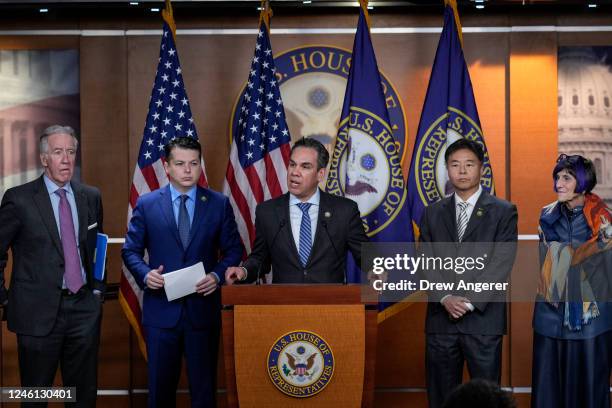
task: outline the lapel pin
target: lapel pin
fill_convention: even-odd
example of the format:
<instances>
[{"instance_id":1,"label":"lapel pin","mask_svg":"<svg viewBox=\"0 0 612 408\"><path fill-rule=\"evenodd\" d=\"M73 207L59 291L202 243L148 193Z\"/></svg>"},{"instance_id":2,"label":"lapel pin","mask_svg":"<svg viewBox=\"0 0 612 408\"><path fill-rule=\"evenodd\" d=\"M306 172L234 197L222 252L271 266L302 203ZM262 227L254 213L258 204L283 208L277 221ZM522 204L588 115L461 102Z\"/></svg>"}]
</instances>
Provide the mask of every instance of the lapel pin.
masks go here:
<instances>
[{"instance_id":1,"label":"lapel pin","mask_svg":"<svg viewBox=\"0 0 612 408\"><path fill-rule=\"evenodd\" d=\"M324 213L324 217L327 218L331 218L331 213L327 211Z\"/></svg>"},{"instance_id":2,"label":"lapel pin","mask_svg":"<svg viewBox=\"0 0 612 408\"><path fill-rule=\"evenodd\" d=\"M202 202L206 202L207 201L207 197L205 196L201 196L201 200Z\"/></svg>"},{"instance_id":3,"label":"lapel pin","mask_svg":"<svg viewBox=\"0 0 612 408\"><path fill-rule=\"evenodd\" d=\"M477 213L476 212L477 217L481 217L484 213L484 209L482 208L478 208Z\"/></svg>"}]
</instances>

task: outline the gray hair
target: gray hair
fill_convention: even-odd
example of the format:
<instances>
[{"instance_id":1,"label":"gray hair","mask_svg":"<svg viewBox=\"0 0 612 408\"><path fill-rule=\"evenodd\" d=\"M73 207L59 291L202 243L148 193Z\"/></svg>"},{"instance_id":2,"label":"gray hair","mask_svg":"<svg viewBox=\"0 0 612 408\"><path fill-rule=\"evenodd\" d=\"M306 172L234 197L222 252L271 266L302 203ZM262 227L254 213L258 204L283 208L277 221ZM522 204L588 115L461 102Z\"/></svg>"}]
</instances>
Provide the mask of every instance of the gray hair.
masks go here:
<instances>
[{"instance_id":1,"label":"gray hair","mask_svg":"<svg viewBox=\"0 0 612 408\"><path fill-rule=\"evenodd\" d=\"M46 128L41 135L39 139L39 153L47 153L48 149L48 137L54 134L66 134L72 136L75 142L75 148L79 147L78 146L78 140L75 132L73 128L69 126L53 125Z\"/></svg>"}]
</instances>

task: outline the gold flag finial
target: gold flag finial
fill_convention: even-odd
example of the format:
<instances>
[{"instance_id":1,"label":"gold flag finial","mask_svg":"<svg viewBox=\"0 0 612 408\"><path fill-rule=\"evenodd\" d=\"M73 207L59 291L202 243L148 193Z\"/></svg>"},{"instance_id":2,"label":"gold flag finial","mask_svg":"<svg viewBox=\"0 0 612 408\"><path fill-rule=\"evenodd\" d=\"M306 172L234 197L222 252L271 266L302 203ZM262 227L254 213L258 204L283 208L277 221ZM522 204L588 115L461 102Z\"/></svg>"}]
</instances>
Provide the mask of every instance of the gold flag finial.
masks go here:
<instances>
[{"instance_id":1,"label":"gold flag finial","mask_svg":"<svg viewBox=\"0 0 612 408\"><path fill-rule=\"evenodd\" d=\"M270 30L270 20L273 14L270 4L268 0L261 0L260 25L263 20L268 30L269 32Z\"/></svg>"},{"instance_id":2,"label":"gold flag finial","mask_svg":"<svg viewBox=\"0 0 612 408\"><path fill-rule=\"evenodd\" d=\"M162 11L162 17L171 29L173 37L176 43L176 24L173 17L173 11L171 3L171 0L165 0L165 6L163 10Z\"/></svg>"},{"instance_id":3,"label":"gold flag finial","mask_svg":"<svg viewBox=\"0 0 612 408\"><path fill-rule=\"evenodd\" d=\"M444 2L445 6L449 5L452 9L454 14L454 18L456 25L456 27L461 45L462 48L463 46L462 28L458 12L457 5L457 1L455 0L444 0Z\"/></svg>"},{"instance_id":4,"label":"gold flag finial","mask_svg":"<svg viewBox=\"0 0 612 408\"><path fill-rule=\"evenodd\" d=\"M364 14L368 28L369 29L371 28L369 12L368 11L368 0L359 0L360 7L361 7L364 13Z\"/></svg>"}]
</instances>

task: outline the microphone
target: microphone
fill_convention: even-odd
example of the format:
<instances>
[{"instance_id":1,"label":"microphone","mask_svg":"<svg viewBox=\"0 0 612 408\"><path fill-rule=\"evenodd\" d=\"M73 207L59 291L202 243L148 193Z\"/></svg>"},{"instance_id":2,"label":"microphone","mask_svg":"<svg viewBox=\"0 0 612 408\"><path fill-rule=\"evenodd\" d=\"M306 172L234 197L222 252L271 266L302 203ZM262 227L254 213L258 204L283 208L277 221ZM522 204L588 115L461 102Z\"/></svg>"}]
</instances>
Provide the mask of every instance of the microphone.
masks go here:
<instances>
[{"instance_id":1,"label":"microphone","mask_svg":"<svg viewBox=\"0 0 612 408\"><path fill-rule=\"evenodd\" d=\"M326 220L322 220L321 223L331 244L334 251L337 257L339 258L339 253L330 234L327 226L327 222Z\"/></svg>"},{"instance_id":2,"label":"microphone","mask_svg":"<svg viewBox=\"0 0 612 408\"><path fill-rule=\"evenodd\" d=\"M337 258L341 258L340 257L339 253L329 232L326 220L322 220L321 223L331 244L335 254ZM343 284L347 285L346 266L345 268L344 275L344 280ZM331 214L327 213L326 212L326 217L329 218Z\"/></svg>"},{"instance_id":3,"label":"microphone","mask_svg":"<svg viewBox=\"0 0 612 408\"><path fill-rule=\"evenodd\" d=\"M278 236L280 232L284 227L286 223L286 219L282 218L279 224L279 226L275 234L271 243L270 247L273 247Z\"/></svg>"},{"instance_id":4,"label":"microphone","mask_svg":"<svg viewBox=\"0 0 612 408\"><path fill-rule=\"evenodd\" d=\"M273 248L276 240L279 234L286 224L286 219L282 218L284 219L281 219L277 230L274 235L269 248ZM256 284L259 285L260 283L260 277L262 265L262 262L259 262L259 263L256 276Z\"/></svg>"}]
</instances>

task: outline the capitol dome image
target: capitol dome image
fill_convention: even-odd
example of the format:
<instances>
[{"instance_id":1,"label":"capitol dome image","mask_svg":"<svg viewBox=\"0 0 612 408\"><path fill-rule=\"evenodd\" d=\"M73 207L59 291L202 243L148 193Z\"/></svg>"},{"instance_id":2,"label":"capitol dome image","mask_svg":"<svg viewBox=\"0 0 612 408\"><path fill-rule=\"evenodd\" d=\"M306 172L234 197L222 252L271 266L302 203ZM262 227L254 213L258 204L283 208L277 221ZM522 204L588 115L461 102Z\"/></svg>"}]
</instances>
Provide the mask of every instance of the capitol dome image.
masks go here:
<instances>
[{"instance_id":1,"label":"capitol dome image","mask_svg":"<svg viewBox=\"0 0 612 408\"><path fill-rule=\"evenodd\" d=\"M558 56L558 143L559 153L583 155L593 161L596 171L598 183L594 192L604 199L608 205L612 205L612 47L561 47Z\"/></svg>"}]
</instances>

